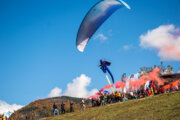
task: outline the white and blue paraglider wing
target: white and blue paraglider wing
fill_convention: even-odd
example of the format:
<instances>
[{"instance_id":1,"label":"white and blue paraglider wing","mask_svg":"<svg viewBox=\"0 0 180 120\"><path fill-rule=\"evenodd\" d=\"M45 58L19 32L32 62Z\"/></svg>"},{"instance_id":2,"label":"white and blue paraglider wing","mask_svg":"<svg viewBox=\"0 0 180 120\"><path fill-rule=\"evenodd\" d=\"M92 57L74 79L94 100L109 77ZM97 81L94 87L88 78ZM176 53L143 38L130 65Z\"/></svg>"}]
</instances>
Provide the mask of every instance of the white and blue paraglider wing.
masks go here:
<instances>
[{"instance_id":1,"label":"white and blue paraglider wing","mask_svg":"<svg viewBox=\"0 0 180 120\"><path fill-rule=\"evenodd\" d=\"M102 1L101 1L91 8L85 17L80 26L77 36L76 41L76 45L77 49L81 52L83 52L89 40L92 36L103 23L118 9L124 6L126 6L129 10L130 8L124 1L120 0L104 0Z\"/></svg>"}]
</instances>

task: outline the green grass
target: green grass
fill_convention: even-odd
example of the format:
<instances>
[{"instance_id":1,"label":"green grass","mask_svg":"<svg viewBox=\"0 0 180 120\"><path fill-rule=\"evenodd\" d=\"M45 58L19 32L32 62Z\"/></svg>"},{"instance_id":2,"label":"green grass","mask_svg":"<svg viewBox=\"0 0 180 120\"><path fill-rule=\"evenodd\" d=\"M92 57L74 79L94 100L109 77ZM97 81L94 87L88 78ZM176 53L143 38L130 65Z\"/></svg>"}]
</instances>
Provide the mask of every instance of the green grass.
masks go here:
<instances>
[{"instance_id":1,"label":"green grass","mask_svg":"<svg viewBox=\"0 0 180 120\"><path fill-rule=\"evenodd\" d=\"M126 101L128 102L118 103L112 104L100 107L90 108L83 112L81 112L67 113L67 114L54 117L44 118L40 120L180 120L180 90L179 92L175 92L163 94L160 95L147 97L142 99L134 100Z\"/></svg>"}]
</instances>

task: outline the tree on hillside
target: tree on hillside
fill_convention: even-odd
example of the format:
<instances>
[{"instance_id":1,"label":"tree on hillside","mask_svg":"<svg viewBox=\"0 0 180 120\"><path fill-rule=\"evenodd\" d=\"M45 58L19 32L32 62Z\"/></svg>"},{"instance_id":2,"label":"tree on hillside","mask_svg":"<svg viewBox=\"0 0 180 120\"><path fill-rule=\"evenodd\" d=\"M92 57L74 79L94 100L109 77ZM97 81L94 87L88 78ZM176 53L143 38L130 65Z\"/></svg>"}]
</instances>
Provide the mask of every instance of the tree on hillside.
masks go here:
<instances>
[{"instance_id":1,"label":"tree on hillside","mask_svg":"<svg viewBox=\"0 0 180 120\"><path fill-rule=\"evenodd\" d=\"M150 72L154 69L151 67L141 67L140 70L140 72L143 72L148 73Z\"/></svg>"},{"instance_id":2,"label":"tree on hillside","mask_svg":"<svg viewBox=\"0 0 180 120\"><path fill-rule=\"evenodd\" d=\"M164 62L162 60L160 64L158 67L163 71L165 70Z\"/></svg>"},{"instance_id":3,"label":"tree on hillside","mask_svg":"<svg viewBox=\"0 0 180 120\"><path fill-rule=\"evenodd\" d=\"M158 66L163 74L171 74L173 71L173 67L169 65L165 66L163 61L162 60L159 66L158 64Z\"/></svg>"},{"instance_id":4,"label":"tree on hillside","mask_svg":"<svg viewBox=\"0 0 180 120\"><path fill-rule=\"evenodd\" d=\"M122 82L126 82L124 80L125 77L126 79L126 73L123 73L121 79Z\"/></svg>"}]
</instances>

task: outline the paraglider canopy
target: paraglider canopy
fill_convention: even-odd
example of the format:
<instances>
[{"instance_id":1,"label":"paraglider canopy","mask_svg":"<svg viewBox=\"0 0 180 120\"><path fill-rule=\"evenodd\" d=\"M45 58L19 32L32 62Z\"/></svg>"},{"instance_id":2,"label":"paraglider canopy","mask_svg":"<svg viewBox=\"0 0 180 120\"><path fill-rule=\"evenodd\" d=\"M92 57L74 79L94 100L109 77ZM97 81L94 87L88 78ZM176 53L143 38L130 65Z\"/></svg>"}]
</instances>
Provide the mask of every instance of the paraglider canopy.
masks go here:
<instances>
[{"instance_id":1,"label":"paraglider canopy","mask_svg":"<svg viewBox=\"0 0 180 120\"><path fill-rule=\"evenodd\" d=\"M124 6L126 6L129 10L130 8L124 1L120 0L102 0L92 7L86 15L80 26L77 36L76 41L76 45L77 49L81 52L83 52L89 40L92 36L103 23L118 9Z\"/></svg>"}]
</instances>

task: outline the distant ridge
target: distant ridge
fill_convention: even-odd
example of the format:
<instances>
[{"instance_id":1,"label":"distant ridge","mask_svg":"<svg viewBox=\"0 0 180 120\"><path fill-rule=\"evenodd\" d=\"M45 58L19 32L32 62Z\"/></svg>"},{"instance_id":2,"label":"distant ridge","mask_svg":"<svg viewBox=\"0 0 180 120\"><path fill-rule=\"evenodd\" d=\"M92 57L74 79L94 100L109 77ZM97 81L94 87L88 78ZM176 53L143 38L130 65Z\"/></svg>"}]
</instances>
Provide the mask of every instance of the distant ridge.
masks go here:
<instances>
[{"instance_id":1,"label":"distant ridge","mask_svg":"<svg viewBox=\"0 0 180 120\"><path fill-rule=\"evenodd\" d=\"M55 103L57 106L60 111L60 106L62 102L66 105L65 106L66 112L69 112L70 104L71 100L74 104L74 109L75 111L79 111L80 105L80 103L82 99L80 98L71 97L65 96L60 96L62 97L57 97L42 99L37 100L24 107L19 110L14 112L10 117L10 119L19 120L34 120L39 119L44 117L48 117L52 116L53 110L53 104ZM88 104L91 101L87 101Z\"/></svg>"}]
</instances>

